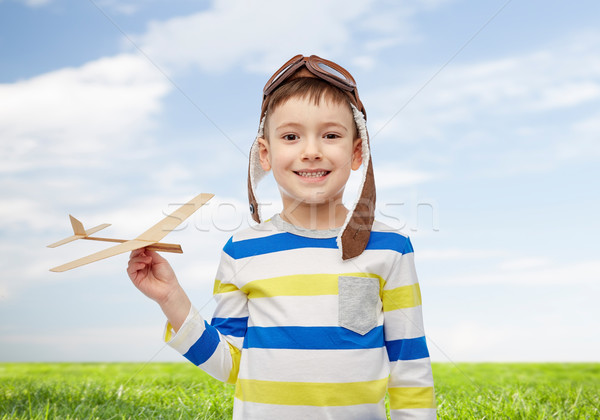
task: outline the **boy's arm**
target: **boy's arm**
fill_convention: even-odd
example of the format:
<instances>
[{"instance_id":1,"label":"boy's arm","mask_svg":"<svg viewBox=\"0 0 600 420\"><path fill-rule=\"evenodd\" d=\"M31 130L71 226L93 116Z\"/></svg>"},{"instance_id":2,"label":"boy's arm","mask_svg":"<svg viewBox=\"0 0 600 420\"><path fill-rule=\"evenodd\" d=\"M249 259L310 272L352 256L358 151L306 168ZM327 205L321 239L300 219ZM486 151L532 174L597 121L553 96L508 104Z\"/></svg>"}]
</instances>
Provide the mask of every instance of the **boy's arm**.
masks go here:
<instances>
[{"instance_id":1,"label":"boy's arm","mask_svg":"<svg viewBox=\"0 0 600 420\"><path fill-rule=\"evenodd\" d=\"M233 259L223 251L215 283L214 296L217 303L213 319L210 324L204 320L196 309L192 305L177 333L168 324L165 339L169 345L179 352L191 362L219 380L230 383L236 383L242 347L248 320L247 295L236 287L232 281L237 272Z\"/></svg>"},{"instance_id":2,"label":"boy's arm","mask_svg":"<svg viewBox=\"0 0 600 420\"><path fill-rule=\"evenodd\" d=\"M178 351L194 364L200 367L214 377L222 381L233 382L237 379L237 370L239 365L241 342L238 347L231 345L229 337L220 333L218 329L206 323L200 314L192 305L188 297L178 282L173 270L165 259L155 252L142 249L132 252L127 271L130 278L136 287L148 297L158 303L168 320L165 338L169 345Z\"/></svg>"},{"instance_id":3,"label":"boy's arm","mask_svg":"<svg viewBox=\"0 0 600 420\"><path fill-rule=\"evenodd\" d=\"M390 412L392 420L409 419L436 419L436 407L430 359L425 339L421 306L421 296L414 263L414 255L410 241L407 237L402 254L395 263L389 278L386 282L383 293L384 326L386 345L391 366L391 372L388 387L390 402Z\"/></svg>"}]
</instances>

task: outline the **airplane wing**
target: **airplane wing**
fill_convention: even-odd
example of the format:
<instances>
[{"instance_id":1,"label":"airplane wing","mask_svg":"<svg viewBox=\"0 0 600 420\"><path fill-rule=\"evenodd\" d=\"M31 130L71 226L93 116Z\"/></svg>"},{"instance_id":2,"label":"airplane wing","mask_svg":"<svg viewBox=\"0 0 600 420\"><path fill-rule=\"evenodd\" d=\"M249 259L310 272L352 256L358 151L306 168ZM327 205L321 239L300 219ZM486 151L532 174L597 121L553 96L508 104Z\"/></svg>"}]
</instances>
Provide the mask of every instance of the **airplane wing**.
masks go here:
<instances>
[{"instance_id":1,"label":"airplane wing","mask_svg":"<svg viewBox=\"0 0 600 420\"><path fill-rule=\"evenodd\" d=\"M75 235L68 237L52 244L46 246L49 248L54 248L79 239L81 239L85 237L85 235Z\"/></svg>"},{"instance_id":2,"label":"airplane wing","mask_svg":"<svg viewBox=\"0 0 600 420\"><path fill-rule=\"evenodd\" d=\"M57 272L62 272L84 265L103 259L107 258L131 251L151 245L154 242L150 242L141 240L131 240L89 255L54 268L50 269L50 271Z\"/></svg>"},{"instance_id":3,"label":"airplane wing","mask_svg":"<svg viewBox=\"0 0 600 420\"><path fill-rule=\"evenodd\" d=\"M214 196L214 194L203 193L195 197L136 238L84 257L51 269L50 271L57 272L62 272L103 259L152 245L158 242Z\"/></svg>"},{"instance_id":4,"label":"airplane wing","mask_svg":"<svg viewBox=\"0 0 600 420\"><path fill-rule=\"evenodd\" d=\"M186 219L214 196L214 194L206 193L202 193L195 197L187 203L183 205L166 217L136 238L138 240L157 242L159 241L179 225Z\"/></svg>"}]
</instances>

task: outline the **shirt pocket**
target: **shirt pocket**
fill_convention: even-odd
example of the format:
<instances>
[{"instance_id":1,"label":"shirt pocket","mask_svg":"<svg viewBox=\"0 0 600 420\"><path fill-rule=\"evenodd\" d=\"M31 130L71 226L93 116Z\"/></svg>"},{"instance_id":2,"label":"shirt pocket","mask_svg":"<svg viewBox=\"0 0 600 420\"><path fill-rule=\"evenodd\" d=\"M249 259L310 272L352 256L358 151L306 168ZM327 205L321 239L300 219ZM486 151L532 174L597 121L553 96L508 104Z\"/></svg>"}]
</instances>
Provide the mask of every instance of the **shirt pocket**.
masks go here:
<instances>
[{"instance_id":1,"label":"shirt pocket","mask_svg":"<svg viewBox=\"0 0 600 420\"><path fill-rule=\"evenodd\" d=\"M338 276L338 298L339 305L338 322L339 326L343 327L359 334L364 335L377 326L378 314L378 304L380 300L379 294L380 290L379 279L375 278L371 278L348 276Z\"/></svg>"}]
</instances>

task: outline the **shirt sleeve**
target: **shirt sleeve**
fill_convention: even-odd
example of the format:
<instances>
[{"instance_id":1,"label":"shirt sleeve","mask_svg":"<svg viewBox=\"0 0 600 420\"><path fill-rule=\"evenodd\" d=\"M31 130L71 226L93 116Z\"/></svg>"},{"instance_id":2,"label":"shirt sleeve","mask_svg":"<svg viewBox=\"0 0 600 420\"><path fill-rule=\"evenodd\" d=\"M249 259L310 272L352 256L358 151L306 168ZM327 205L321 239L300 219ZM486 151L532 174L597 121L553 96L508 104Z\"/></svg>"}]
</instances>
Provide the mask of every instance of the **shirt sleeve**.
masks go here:
<instances>
[{"instance_id":1,"label":"shirt sleeve","mask_svg":"<svg viewBox=\"0 0 600 420\"><path fill-rule=\"evenodd\" d=\"M392 268L383 290L383 301L385 344L387 348L391 371L388 387L390 402L390 413L392 420L424 419L436 419L436 406L431 365L424 332L421 302L421 295L414 263L414 253L409 238L404 237L405 241Z\"/></svg>"},{"instance_id":2,"label":"shirt sleeve","mask_svg":"<svg viewBox=\"0 0 600 420\"><path fill-rule=\"evenodd\" d=\"M165 333L165 341L191 362L202 369L215 378L224 382L236 383L242 347L248 320L247 295L236 287L234 281L236 272L234 261L227 253L223 251L214 287L213 296L217 303L213 318L209 324L193 306L184 323L176 334L168 323Z\"/></svg>"}]
</instances>

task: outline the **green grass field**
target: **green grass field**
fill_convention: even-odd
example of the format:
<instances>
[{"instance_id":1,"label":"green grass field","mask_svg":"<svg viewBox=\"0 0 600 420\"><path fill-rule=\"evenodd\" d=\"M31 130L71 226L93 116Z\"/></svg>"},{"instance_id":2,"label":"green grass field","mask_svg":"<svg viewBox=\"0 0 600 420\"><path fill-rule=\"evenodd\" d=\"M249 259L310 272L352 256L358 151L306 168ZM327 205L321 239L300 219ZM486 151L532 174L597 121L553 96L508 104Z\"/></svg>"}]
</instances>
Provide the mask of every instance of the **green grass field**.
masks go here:
<instances>
[{"instance_id":1,"label":"green grass field","mask_svg":"<svg viewBox=\"0 0 600 420\"><path fill-rule=\"evenodd\" d=\"M39 363L11 364L0 364L0 420L18 419L231 419L233 387L215 381L189 363L152 363L147 365L125 363L103 364L49 364ZM438 419L600 419L600 364L526 364L464 363L455 365L438 363L433 366L438 402Z\"/></svg>"}]
</instances>

